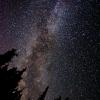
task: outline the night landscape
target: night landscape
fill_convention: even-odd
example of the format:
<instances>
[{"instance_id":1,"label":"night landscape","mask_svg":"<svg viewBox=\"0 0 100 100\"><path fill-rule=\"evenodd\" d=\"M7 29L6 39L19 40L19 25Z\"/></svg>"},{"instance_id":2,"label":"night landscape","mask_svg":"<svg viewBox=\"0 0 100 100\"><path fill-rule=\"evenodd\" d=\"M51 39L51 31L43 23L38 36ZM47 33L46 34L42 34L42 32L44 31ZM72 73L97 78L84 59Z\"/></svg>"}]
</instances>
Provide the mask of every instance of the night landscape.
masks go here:
<instances>
[{"instance_id":1,"label":"night landscape","mask_svg":"<svg viewBox=\"0 0 100 100\"><path fill-rule=\"evenodd\" d=\"M100 1L98 0L0 0L0 100L100 100Z\"/></svg>"}]
</instances>

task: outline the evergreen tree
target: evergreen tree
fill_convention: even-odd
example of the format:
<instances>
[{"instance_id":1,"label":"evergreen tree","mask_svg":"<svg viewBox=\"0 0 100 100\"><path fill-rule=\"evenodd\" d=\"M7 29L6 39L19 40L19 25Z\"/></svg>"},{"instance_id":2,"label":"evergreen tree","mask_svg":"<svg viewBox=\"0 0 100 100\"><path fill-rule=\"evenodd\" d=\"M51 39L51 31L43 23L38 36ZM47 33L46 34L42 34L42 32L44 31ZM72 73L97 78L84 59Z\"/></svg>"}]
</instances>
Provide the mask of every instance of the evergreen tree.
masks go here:
<instances>
[{"instance_id":1,"label":"evergreen tree","mask_svg":"<svg viewBox=\"0 0 100 100\"><path fill-rule=\"evenodd\" d=\"M22 71L18 71L17 68L13 67L13 68L8 70L9 63L14 56L16 55L17 57L16 50L15 49L11 49L13 50L9 51L4 54L0 55L0 100L20 100L21 95L21 91L18 91L17 86L18 86L18 82L22 79L21 76L25 70L24 68Z\"/></svg>"}]
</instances>

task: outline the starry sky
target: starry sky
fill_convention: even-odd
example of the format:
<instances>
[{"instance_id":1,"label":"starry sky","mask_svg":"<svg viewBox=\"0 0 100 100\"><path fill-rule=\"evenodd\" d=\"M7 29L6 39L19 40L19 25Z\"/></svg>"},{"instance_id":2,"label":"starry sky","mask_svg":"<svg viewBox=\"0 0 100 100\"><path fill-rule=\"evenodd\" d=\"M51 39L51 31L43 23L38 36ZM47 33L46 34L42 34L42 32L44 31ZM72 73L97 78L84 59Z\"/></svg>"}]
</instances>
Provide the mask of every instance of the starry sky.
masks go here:
<instances>
[{"instance_id":1,"label":"starry sky","mask_svg":"<svg viewBox=\"0 0 100 100\"><path fill-rule=\"evenodd\" d=\"M45 100L52 100L56 97L60 95L64 98L68 96L72 100L100 100L100 43L100 4L99 0L0 0L0 53L3 53L12 48L16 48L19 55L13 61L14 66L16 66L20 69L27 66L27 71L24 77L25 84L28 92L27 97L22 96L22 100L26 100L25 98L29 97L34 100L38 97L45 88L45 87L49 85L49 89ZM23 93L26 94L26 92Z\"/></svg>"}]
</instances>

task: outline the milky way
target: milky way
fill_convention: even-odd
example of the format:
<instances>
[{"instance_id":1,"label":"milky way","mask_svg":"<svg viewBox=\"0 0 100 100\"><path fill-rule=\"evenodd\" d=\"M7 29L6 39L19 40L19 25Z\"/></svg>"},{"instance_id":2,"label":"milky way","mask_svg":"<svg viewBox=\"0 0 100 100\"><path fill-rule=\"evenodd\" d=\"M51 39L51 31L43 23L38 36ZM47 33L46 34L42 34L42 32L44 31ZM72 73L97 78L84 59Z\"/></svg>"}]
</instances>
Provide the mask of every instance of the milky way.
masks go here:
<instances>
[{"instance_id":1,"label":"milky way","mask_svg":"<svg viewBox=\"0 0 100 100\"><path fill-rule=\"evenodd\" d=\"M72 100L99 100L100 98L100 59L100 14L100 2L96 0L87 0L89 1L83 0L3 0L2 2L0 1L0 49L1 53L6 51L12 48L16 48L19 55L19 57L14 58L13 62L13 66L17 66L18 69L23 69L21 68L27 67L27 71L24 73L23 78L26 83L22 82L26 88L23 92L22 100L27 100L28 96L32 100L36 100L37 98L45 88L46 86L50 86L45 100L52 100L56 97L60 95L64 98L68 96Z\"/></svg>"}]
</instances>

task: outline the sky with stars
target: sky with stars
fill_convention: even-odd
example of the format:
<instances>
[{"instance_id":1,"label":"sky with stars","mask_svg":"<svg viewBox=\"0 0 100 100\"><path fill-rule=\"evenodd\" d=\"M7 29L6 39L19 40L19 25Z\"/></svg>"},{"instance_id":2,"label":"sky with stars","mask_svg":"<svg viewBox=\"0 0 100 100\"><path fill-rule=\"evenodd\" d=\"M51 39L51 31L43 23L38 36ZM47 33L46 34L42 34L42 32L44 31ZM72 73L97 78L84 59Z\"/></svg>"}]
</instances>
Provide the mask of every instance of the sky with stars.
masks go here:
<instances>
[{"instance_id":1,"label":"sky with stars","mask_svg":"<svg viewBox=\"0 0 100 100\"><path fill-rule=\"evenodd\" d=\"M24 79L24 83L27 88L23 93L22 100L27 100L28 96L32 100L36 100L37 98L45 88L46 86L50 86L45 100L52 100L60 95L64 98L68 96L72 100L100 100L100 42L100 4L99 0L0 0L0 53L3 53L16 47L19 56L13 59L13 65L20 69L27 67L27 72L23 75Z\"/></svg>"}]
</instances>

